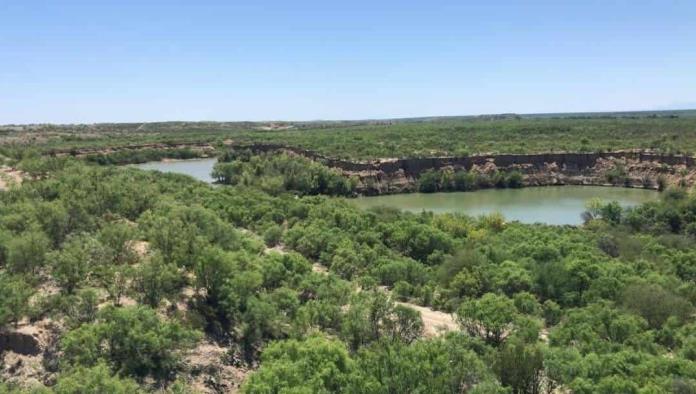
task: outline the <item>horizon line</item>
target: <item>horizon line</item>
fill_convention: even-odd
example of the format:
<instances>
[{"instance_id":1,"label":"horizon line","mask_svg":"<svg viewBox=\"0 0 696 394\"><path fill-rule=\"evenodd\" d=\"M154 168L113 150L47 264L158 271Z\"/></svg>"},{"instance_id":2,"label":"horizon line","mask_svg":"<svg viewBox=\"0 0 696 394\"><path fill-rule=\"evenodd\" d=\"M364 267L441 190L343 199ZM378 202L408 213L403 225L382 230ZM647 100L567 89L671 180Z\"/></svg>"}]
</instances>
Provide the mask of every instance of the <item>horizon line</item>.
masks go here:
<instances>
[{"instance_id":1,"label":"horizon line","mask_svg":"<svg viewBox=\"0 0 696 394\"><path fill-rule=\"evenodd\" d=\"M562 112L534 112L526 113L508 112L453 115L431 115L396 117L371 118L337 119L282 120L280 119L258 120L166 120L144 121L110 121L88 122L61 123L49 122L27 123L10 123L0 124L0 127L35 126L66 126L89 125L122 124L151 124L174 123L320 123L365 122L421 120L432 120L452 118L474 118L504 116L532 117L553 116L559 116L563 115L565 117L587 115L585 116L608 114L625 115L647 113L668 113L696 111L696 107L684 108L649 110L592 111Z\"/></svg>"}]
</instances>

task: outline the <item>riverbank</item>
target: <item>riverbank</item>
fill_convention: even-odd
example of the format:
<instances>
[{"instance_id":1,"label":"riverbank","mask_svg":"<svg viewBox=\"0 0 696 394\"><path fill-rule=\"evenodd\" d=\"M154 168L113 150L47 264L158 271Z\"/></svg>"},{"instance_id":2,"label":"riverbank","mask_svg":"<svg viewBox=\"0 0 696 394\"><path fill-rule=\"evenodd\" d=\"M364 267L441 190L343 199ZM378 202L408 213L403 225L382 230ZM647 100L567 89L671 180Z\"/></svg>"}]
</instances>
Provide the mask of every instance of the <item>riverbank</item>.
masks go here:
<instances>
[{"instance_id":1,"label":"riverbank","mask_svg":"<svg viewBox=\"0 0 696 394\"><path fill-rule=\"evenodd\" d=\"M574 185L579 186L614 186L660 190L672 185L692 186L696 181L696 160L693 156L667 155L642 151L628 151L581 153L566 152L518 155L508 154L490 154L456 157L446 157L387 159L368 161L350 161L332 158L300 148L269 144L236 146L232 149L248 149L255 152L267 152L280 151L303 156L340 171L346 176L356 179L356 193L364 195L375 195L409 193L419 191L419 179L424 173L435 171L452 174L463 171L490 178L495 174L516 172L521 174L521 187ZM485 184L477 188L487 188ZM444 187L440 191L449 191Z\"/></svg>"},{"instance_id":2,"label":"riverbank","mask_svg":"<svg viewBox=\"0 0 696 394\"><path fill-rule=\"evenodd\" d=\"M491 188L468 192L455 191L449 192L425 193L418 192L350 198L350 202L361 208L367 208L379 206L386 206L413 212L430 211L437 213L453 212L476 216L497 212L501 213L508 219L528 223L540 222L558 225L578 225L584 223L581 215L586 209L587 200L598 198L604 201L617 201L621 206L628 207L659 199L659 193L649 189L591 186L567 186L528 187L518 188ZM209 176L217 159L173 161L169 160L132 165L142 169L185 174L209 183L214 183L215 179Z\"/></svg>"},{"instance_id":3,"label":"riverbank","mask_svg":"<svg viewBox=\"0 0 696 394\"><path fill-rule=\"evenodd\" d=\"M138 164L168 160L178 160L203 159L216 156L217 147L209 143L155 143L151 144L141 144L118 146L103 148L59 149L49 150L47 155L60 157L71 156L102 165L115 165Z\"/></svg>"},{"instance_id":4,"label":"riverbank","mask_svg":"<svg viewBox=\"0 0 696 394\"><path fill-rule=\"evenodd\" d=\"M496 174L520 173L521 177L519 187L572 185L581 186L614 186L660 190L671 185L693 186L696 182L696 157L680 155L666 155L653 152L632 150L622 151L585 153L571 152L528 154L486 154L456 157L443 157L384 159L365 161L352 161L328 157L308 149L276 144L239 144L227 139L218 145L208 144L155 144L133 145L105 150L54 151L54 155L69 155L104 164L125 164L176 158L196 158L211 157L221 150L246 149L256 153L282 152L302 156L338 170L346 177L355 179L357 195L377 195L419 192L419 180L424 173L435 170L446 176L465 171L475 176L492 178ZM485 183L475 188L496 187ZM448 191L457 190L442 187L436 191ZM151 157L156 160L142 160Z\"/></svg>"}]
</instances>

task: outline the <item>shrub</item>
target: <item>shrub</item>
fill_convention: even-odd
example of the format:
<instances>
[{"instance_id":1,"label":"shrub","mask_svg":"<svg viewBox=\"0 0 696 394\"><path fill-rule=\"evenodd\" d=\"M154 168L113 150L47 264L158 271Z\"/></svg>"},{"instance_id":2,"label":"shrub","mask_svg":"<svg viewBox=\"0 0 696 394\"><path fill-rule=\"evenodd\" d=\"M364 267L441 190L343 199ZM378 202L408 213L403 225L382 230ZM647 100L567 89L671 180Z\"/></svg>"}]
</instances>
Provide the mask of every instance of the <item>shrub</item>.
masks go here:
<instances>
[{"instance_id":1,"label":"shrub","mask_svg":"<svg viewBox=\"0 0 696 394\"><path fill-rule=\"evenodd\" d=\"M265 230L263 234L264 241L268 247L272 247L278 245L280 242L283 234L283 230L281 226L272 225Z\"/></svg>"},{"instance_id":2,"label":"shrub","mask_svg":"<svg viewBox=\"0 0 696 394\"><path fill-rule=\"evenodd\" d=\"M64 352L64 361L70 366L94 367L101 362L108 362L117 370L131 376L143 377L149 375L160 379L169 377L178 365L180 355L185 349L189 348L198 337L197 332L189 330L172 321L162 321L155 311L146 307L138 306L134 307L118 308L110 307L100 312L98 320L94 323L83 325L65 335L61 342L61 348Z\"/></svg>"}]
</instances>

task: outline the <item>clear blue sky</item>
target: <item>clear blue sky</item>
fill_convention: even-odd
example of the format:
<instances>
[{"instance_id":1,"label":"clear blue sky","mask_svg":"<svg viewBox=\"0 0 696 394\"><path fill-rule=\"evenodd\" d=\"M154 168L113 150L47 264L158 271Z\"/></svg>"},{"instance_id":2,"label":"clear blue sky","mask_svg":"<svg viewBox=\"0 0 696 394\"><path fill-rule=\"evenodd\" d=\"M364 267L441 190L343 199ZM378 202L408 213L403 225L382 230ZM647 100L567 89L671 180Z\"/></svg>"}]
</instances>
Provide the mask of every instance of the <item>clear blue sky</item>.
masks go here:
<instances>
[{"instance_id":1,"label":"clear blue sky","mask_svg":"<svg viewBox=\"0 0 696 394\"><path fill-rule=\"evenodd\" d=\"M113 1L107 0L69 1L0 0L0 123L196 120L349 119L514 112L518 113L696 108L696 1L419 1L233 1Z\"/></svg>"}]
</instances>

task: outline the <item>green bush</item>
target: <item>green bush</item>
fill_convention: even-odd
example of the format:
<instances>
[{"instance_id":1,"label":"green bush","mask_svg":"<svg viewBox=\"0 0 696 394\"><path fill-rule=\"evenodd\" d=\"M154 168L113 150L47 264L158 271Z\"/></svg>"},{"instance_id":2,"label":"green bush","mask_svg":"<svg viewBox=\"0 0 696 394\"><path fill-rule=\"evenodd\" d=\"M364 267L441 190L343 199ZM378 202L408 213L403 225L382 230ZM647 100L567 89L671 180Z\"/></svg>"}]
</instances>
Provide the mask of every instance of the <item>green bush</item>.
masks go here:
<instances>
[{"instance_id":1,"label":"green bush","mask_svg":"<svg viewBox=\"0 0 696 394\"><path fill-rule=\"evenodd\" d=\"M159 379L169 378L178 366L181 353L191 346L198 337L198 333L187 329L174 321L162 321L155 311L146 307L115 308L111 307L101 311L96 322L84 325L67 333L61 341L61 348L64 353L64 362L66 366L83 367L95 367L101 362L106 362L113 366L115 370L134 377L143 377L149 375Z\"/></svg>"}]
</instances>

